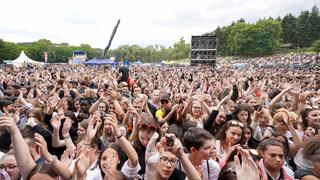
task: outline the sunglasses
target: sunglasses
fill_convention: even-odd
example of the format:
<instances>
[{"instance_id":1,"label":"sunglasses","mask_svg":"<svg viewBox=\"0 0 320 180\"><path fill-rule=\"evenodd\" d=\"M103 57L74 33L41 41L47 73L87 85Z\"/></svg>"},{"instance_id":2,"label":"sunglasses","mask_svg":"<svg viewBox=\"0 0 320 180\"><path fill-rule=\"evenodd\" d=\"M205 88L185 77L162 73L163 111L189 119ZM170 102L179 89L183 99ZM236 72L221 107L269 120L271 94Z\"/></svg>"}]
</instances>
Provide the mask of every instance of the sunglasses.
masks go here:
<instances>
[{"instance_id":1,"label":"sunglasses","mask_svg":"<svg viewBox=\"0 0 320 180\"><path fill-rule=\"evenodd\" d=\"M305 109L314 110L315 109L319 109L319 106L306 106Z\"/></svg>"},{"instance_id":2,"label":"sunglasses","mask_svg":"<svg viewBox=\"0 0 320 180\"><path fill-rule=\"evenodd\" d=\"M140 123L139 127L142 129L147 129L152 131L156 131L157 129L157 127L150 125L148 125Z\"/></svg>"},{"instance_id":3,"label":"sunglasses","mask_svg":"<svg viewBox=\"0 0 320 180\"><path fill-rule=\"evenodd\" d=\"M166 104L170 101L165 100L160 102L162 103L160 104Z\"/></svg>"},{"instance_id":4,"label":"sunglasses","mask_svg":"<svg viewBox=\"0 0 320 180\"><path fill-rule=\"evenodd\" d=\"M235 126L241 126L239 127L244 128L244 124L240 122L233 120L232 120L228 122L227 125L228 126L232 126L230 125Z\"/></svg>"}]
</instances>

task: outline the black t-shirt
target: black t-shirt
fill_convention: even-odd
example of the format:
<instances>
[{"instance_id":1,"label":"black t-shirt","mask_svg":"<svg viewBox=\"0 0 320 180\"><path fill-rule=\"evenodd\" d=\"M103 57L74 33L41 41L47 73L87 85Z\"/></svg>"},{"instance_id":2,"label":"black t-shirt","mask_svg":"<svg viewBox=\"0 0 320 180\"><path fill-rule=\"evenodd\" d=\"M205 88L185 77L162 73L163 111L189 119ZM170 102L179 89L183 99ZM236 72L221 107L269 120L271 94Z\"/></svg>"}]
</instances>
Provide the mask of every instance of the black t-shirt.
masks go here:
<instances>
[{"instance_id":1,"label":"black t-shirt","mask_svg":"<svg viewBox=\"0 0 320 180\"><path fill-rule=\"evenodd\" d=\"M311 169L307 169L305 170L297 170L294 174L295 179L300 179L305 176L310 175L316 176L312 173L312 170ZM320 178L319 176L318 178Z\"/></svg>"},{"instance_id":2,"label":"black t-shirt","mask_svg":"<svg viewBox=\"0 0 320 180\"><path fill-rule=\"evenodd\" d=\"M126 67L123 66L119 68L119 73L123 73L122 74L120 81L123 82L121 81L127 82L129 77L129 69Z\"/></svg>"},{"instance_id":3,"label":"black t-shirt","mask_svg":"<svg viewBox=\"0 0 320 180\"><path fill-rule=\"evenodd\" d=\"M173 172L171 176L170 175L169 180L185 180L186 176L186 174L182 171L176 168Z\"/></svg>"}]
</instances>

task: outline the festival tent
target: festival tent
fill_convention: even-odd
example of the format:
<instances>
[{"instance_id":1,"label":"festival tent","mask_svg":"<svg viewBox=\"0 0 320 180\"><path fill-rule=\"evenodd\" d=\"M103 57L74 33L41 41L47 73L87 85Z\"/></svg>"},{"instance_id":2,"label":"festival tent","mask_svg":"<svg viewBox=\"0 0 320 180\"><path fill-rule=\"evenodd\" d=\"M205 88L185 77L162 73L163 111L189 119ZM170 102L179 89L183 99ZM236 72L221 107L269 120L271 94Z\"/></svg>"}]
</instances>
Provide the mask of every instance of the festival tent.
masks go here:
<instances>
[{"instance_id":1,"label":"festival tent","mask_svg":"<svg viewBox=\"0 0 320 180\"><path fill-rule=\"evenodd\" d=\"M143 64L141 61L137 61L132 63L134 65L135 65L139 66Z\"/></svg>"},{"instance_id":2,"label":"festival tent","mask_svg":"<svg viewBox=\"0 0 320 180\"><path fill-rule=\"evenodd\" d=\"M14 60L11 62L14 66L19 67L23 66L25 64L42 64L44 63L33 60L28 57L27 56L24 52L23 50L22 50L19 57Z\"/></svg>"},{"instance_id":3,"label":"festival tent","mask_svg":"<svg viewBox=\"0 0 320 180\"><path fill-rule=\"evenodd\" d=\"M114 64L114 61L112 61L109 59L104 59L100 61L100 64Z\"/></svg>"},{"instance_id":4,"label":"festival tent","mask_svg":"<svg viewBox=\"0 0 320 180\"><path fill-rule=\"evenodd\" d=\"M75 58L73 62L73 64L82 64L82 62L80 58Z\"/></svg>"},{"instance_id":5,"label":"festival tent","mask_svg":"<svg viewBox=\"0 0 320 180\"><path fill-rule=\"evenodd\" d=\"M90 60L85 62L84 64L89 65L99 65L100 64L100 60L96 59L92 59Z\"/></svg>"}]
</instances>

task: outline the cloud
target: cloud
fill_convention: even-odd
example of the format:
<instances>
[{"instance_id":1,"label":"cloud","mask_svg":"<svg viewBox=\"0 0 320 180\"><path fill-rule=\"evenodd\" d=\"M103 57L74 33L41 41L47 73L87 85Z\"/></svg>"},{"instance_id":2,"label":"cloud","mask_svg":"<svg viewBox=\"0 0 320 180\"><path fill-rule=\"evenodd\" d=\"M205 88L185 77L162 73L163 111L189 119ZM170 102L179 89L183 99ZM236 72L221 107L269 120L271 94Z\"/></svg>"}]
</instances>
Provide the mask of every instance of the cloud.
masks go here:
<instances>
[{"instance_id":1,"label":"cloud","mask_svg":"<svg viewBox=\"0 0 320 180\"><path fill-rule=\"evenodd\" d=\"M95 20L94 16L93 16L76 11L72 11L74 12L69 12L64 15L63 18L65 21L65 22L77 25L92 25L96 23Z\"/></svg>"},{"instance_id":2,"label":"cloud","mask_svg":"<svg viewBox=\"0 0 320 180\"><path fill-rule=\"evenodd\" d=\"M315 4L320 5L319 0L220 0L199 0L195 1L175 0L143 0L133 1L127 0L109 1L93 0L89 1L79 0L64 0L48 1L44 2L39 0L19 1L21 0L12 0L8 1L3 1L0 7L0 37L7 41L21 42L22 41L35 41L42 37L50 40L55 43L66 42L72 45L89 44L93 47L105 48L113 28L118 18L120 18L121 22L112 44L111 48L115 48L120 45L125 44L138 44L142 46L161 44L169 46L176 42L183 36L187 42L190 42L191 35L200 35L206 32L210 32L219 26L229 25L233 21L243 18L249 22L254 22L261 18L276 17L279 15L282 17L287 14L291 13L297 16L303 10L310 9Z\"/></svg>"}]
</instances>

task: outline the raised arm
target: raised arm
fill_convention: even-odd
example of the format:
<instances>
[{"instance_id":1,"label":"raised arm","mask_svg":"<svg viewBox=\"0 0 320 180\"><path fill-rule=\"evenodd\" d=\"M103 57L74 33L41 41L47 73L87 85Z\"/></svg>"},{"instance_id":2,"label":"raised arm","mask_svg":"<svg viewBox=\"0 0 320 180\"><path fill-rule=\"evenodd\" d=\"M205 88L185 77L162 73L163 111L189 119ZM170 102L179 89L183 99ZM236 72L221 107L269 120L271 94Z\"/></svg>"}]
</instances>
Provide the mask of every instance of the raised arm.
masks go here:
<instances>
[{"instance_id":1,"label":"raised arm","mask_svg":"<svg viewBox=\"0 0 320 180\"><path fill-rule=\"evenodd\" d=\"M180 162L184 168L188 179L193 180L201 180L201 178L198 172L187 156L183 150L182 144L181 143L179 139L177 139L174 135L174 140L173 151L177 156L180 161Z\"/></svg>"},{"instance_id":2,"label":"raised arm","mask_svg":"<svg viewBox=\"0 0 320 180\"><path fill-rule=\"evenodd\" d=\"M95 113L98 108L98 105L106 99L104 98L106 98L104 93L102 93L102 94L98 100L90 107L89 112L91 115Z\"/></svg>"},{"instance_id":3,"label":"raised arm","mask_svg":"<svg viewBox=\"0 0 320 180\"><path fill-rule=\"evenodd\" d=\"M0 127L8 130L11 136L12 145L14 153L15 159L16 157L17 164L20 170L21 176L22 174L23 179L27 179L28 176L32 169L36 168L36 164L31 156L29 148L27 144L23 138L17 126L14 121L11 117L0 117Z\"/></svg>"},{"instance_id":4,"label":"raised arm","mask_svg":"<svg viewBox=\"0 0 320 180\"><path fill-rule=\"evenodd\" d=\"M269 110L272 110L274 105L278 102L283 95L295 87L291 84L292 85L290 85L287 87L279 94L275 97L273 98L268 107Z\"/></svg>"},{"instance_id":5,"label":"raised arm","mask_svg":"<svg viewBox=\"0 0 320 180\"><path fill-rule=\"evenodd\" d=\"M36 133L35 136L36 145L40 147L41 154L44 158L53 168L58 175L63 179L69 179L72 177L72 173L65 164L58 160L56 156L52 156L48 151L46 142L42 136L40 134Z\"/></svg>"},{"instance_id":6,"label":"raised arm","mask_svg":"<svg viewBox=\"0 0 320 180\"><path fill-rule=\"evenodd\" d=\"M62 139L61 141L59 136L61 123L60 118L57 116L56 116L52 118L50 122L53 128L52 139L52 147L60 147L65 146L65 143Z\"/></svg>"},{"instance_id":7,"label":"raised arm","mask_svg":"<svg viewBox=\"0 0 320 180\"><path fill-rule=\"evenodd\" d=\"M119 132L118 128L118 124L117 119L115 115L108 115L108 118L107 116L106 121L108 121L112 124L113 128L113 133L118 141L118 142L128 157L128 164L130 168L133 168L137 166L138 164L138 155L134 148L133 147L127 139Z\"/></svg>"}]
</instances>

